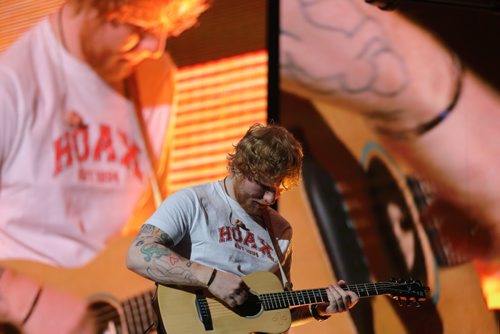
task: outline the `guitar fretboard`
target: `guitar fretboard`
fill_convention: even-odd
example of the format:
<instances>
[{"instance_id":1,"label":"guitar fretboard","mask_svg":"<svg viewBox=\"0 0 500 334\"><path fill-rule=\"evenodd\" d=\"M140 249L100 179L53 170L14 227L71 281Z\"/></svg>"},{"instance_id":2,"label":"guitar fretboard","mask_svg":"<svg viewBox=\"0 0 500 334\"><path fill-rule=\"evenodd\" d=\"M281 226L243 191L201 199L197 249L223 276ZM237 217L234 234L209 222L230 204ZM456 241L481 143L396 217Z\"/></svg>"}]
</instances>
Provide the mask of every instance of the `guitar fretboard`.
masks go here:
<instances>
[{"instance_id":1,"label":"guitar fretboard","mask_svg":"<svg viewBox=\"0 0 500 334\"><path fill-rule=\"evenodd\" d=\"M128 329L128 333L133 334L141 334L145 333L147 329L149 329L156 318L152 305L152 299L154 295L154 291L150 291L148 292L129 299L121 304L124 311Z\"/></svg>"},{"instance_id":2,"label":"guitar fretboard","mask_svg":"<svg viewBox=\"0 0 500 334\"><path fill-rule=\"evenodd\" d=\"M105 333L108 328L110 323L115 327L118 333L125 332L122 328L122 319L126 328L126 332L130 334L142 334L146 332L156 320L156 315L152 306L152 299L154 295L154 290L151 290L131 298L120 303L121 310L119 312L115 306L107 302L101 303L96 303L92 306L91 306L95 314L97 322L98 333Z\"/></svg>"},{"instance_id":3,"label":"guitar fretboard","mask_svg":"<svg viewBox=\"0 0 500 334\"><path fill-rule=\"evenodd\" d=\"M265 310L273 310L287 308L292 306L296 306L326 302L328 302L328 296L325 288L318 289L312 289L272 293L260 294L259 296ZM355 292L362 298L375 296L378 295L388 294L387 288L394 284L390 282L382 282L378 283L369 283L348 285L342 289Z\"/></svg>"}]
</instances>

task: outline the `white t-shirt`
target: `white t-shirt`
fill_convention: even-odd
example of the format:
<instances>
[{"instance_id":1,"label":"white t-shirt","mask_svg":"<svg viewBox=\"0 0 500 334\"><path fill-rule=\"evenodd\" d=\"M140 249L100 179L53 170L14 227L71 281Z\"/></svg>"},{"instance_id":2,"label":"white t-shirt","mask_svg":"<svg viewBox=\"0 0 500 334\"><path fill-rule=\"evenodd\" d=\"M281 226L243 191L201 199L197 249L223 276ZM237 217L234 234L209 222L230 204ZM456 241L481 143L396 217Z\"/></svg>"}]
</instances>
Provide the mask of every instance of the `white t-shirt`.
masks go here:
<instances>
[{"instance_id":1,"label":"white t-shirt","mask_svg":"<svg viewBox=\"0 0 500 334\"><path fill-rule=\"evenodd\" d=\"M243 210L239 204L225 193L220 181L183 189L169 196L146 222L160 229L169 235L176 245L175 250L181 255L195 262L216 268L242 276L257 271L273 271L280 277L276 254L268 231L256 222ZM291 260L291 245L292 229L289 223L273 209L269 208L269 215L271 224L280 249L284 257L281 261L285 272L289 276ZM235 223L238 219L242 223Z\"/></svg>"},{"instance_id":2,"label":"white t-shirt","mask_svg":"<svg viewBox=\"0 0 500 334\"><path fill-rule=\"evenodd\" d=\"M90 67L70 55L58 42L46 18L21 38L0 57L0 259L28 259L66 267L79 266L90 260L103 249L107 241L121 230L131 213L146 184L149 172L142 138L134 114L133 104L110 88ZM149 90L158 89L158 105L145 104L143 112L154 148L159 153L170 114L170 105L160 97L168 87L160 85L149 85ZM70 127L66 115L73 111L81 117L86 127ZM163 69L155 73L171 73L172 69Z\"/></svg>"}]
</instances>

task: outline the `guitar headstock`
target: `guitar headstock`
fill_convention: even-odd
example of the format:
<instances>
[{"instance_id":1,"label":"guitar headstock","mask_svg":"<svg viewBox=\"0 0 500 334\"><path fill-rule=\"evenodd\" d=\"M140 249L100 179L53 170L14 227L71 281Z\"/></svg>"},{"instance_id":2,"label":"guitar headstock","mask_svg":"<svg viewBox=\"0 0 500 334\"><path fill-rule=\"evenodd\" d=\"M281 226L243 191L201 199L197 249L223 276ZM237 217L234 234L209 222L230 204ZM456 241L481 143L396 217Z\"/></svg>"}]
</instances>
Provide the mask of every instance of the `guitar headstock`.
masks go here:
<instances>
[{"instance_id":1,"label":"guitar headstock","mask_svg":"<svg viewBox=\"0 0 500 334\"><path fill-rule=\"evenodd\" d=\"M427 300L427 292L429 291L429 287L425 286L419 281L411 279L410 280L394 279L391 281L385 283L387 284L384 288L385 292L392 298L399 302L400 306L404 305L409 306L420 306L420 303Z\"/></svg>"}]
</instances>

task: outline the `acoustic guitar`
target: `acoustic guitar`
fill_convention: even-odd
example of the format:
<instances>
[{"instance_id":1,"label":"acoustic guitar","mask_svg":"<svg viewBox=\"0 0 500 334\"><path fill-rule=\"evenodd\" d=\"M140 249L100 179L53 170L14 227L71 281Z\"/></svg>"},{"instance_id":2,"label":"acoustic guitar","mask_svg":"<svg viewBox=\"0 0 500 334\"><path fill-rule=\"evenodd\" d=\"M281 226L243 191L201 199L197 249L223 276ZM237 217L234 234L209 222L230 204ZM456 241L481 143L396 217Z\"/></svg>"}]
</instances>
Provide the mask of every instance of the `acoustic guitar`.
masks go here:
<instances>
[{"instance_id":1,"label":"acoustic guitar","mask_svg":"<svg viewBox=\"0 0 500 334\"><path fill-rule=\"evenodd\" d=\"M395 307L383 299L366 300L348 313L355 333L424 333L431 334L456 333L498 333L498 328L493 313L487 309L481 290L480 281L473 264L465 257L453 251L435 226L435 221L430 221L421 214L429 199L421 184L414 182L418 172L410 165L388 153L360 115L317 102L313 104L292 96L286 96L282 101L281 123L299 134L309 149L306 156L314 157L316 164L326 171L327 179L318 179L317 169L308 175L316 181L314 189L331 189L328 196L309 197L310 208L314 208L317 203L325 204L314 213L333 213L327 219L314 215L315 221L329 256L335 276L350 281L384 280L388 277L414 277L430 287L429 300L417 314L406 308ZM333 331L339 325L328 323L328 330Z\"/></svg>"},{"instance_id":2,"label":"acoustic guitar","mask_svg":"<svg viewBox=\"0 0 500 334\"><path fill-rule=\"evenodd\" d=\"M236 308L232 308L220 302L208 293L206 289L196 289L183 287L163 286L158 286L158 300L161 317L164 326L168 334L244 334L256 332L275 333L285 332L291 326L291 317L290 308L305 305L327 302L328 297L325 289L317 289L290 291L284 291L280 281L272 272L256 272L243 278L244 282L250 287L251 295L244 304ZM347 285L344 289L356 292L361 298L383 295L388 295L405 305L417 305L426 300L426 293L429 289L419 282L411 280Z\"/></svg>"},{"instance_id":3,"label":"acoustic guitar","mask_svg":"<svg viewBox=\"0 0 500 334\"><path fill-rule=\"evenodd\" d=\"M83 267L71 269L58 268L36 262L22 260L2 261L0 265L32 278L42 284L78 297L88 300L89 306L95 315L99 333L144 334L156 320L156 315L153 309L152 298L155 292L154 283L128 270L125 265L125 260L128 248L133 241L133 237L125 237L114 240L105 251L92 261Z\"/></svg>"}]
</instances>

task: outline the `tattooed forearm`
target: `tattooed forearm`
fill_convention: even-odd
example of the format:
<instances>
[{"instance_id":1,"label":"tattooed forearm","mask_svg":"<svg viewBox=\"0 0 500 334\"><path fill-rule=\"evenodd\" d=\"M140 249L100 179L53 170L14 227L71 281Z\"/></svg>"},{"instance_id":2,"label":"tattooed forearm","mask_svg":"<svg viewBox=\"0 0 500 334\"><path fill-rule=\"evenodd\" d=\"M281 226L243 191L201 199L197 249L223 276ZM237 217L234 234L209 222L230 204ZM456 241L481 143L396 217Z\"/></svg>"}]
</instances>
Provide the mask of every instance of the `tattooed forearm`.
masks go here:
<instances>
[{"instance_id":1,"label":"tattooed forearm","mask_svg":"<svg viewBox=\"0 0 500 334\"><path fill-rule=\"evenodd\" d=\"M177 266L167 266L162 263L159 263L155 266L151 266L147 268L149 276L154 280L160 282L166 278L164 277L175 277L178 279L174 283L180 283L186 285L192 285L197 283L198 281L194 275L189 269L189 267Z\"/></svg>"},{"instance_id":2,"label":"tattooed forearm","mask_svg":"<svg viewBox=\"0 0 500 334\"><path fill-rule=\"evenodd\" d=\"M141 252L145 255L144 260L147 262L151 262L153 258L157 259L161 259L162 256L167 256L171 254L170 250L169 249L154 243L150 244L145 244L140 248Z\"/></svg>"},{"instance_id":3,"label":"tattooed forearm","mask_svg":"<svg viewBox=\"0 0 500 334\"><path fill-rule=\"evenodd\" d=\"M167 284L175 284L196 285L200 283L193 273L194 267L194 263L177 254L171 249L174 245L173 239L165 232L149 224L145 224L141 228L133 244L134 256L129 255L130 262L137 263L136 261L140 259L140 268L133 267L134 270L144 275L157 282Z\"/></svg>"}]
</instances>

